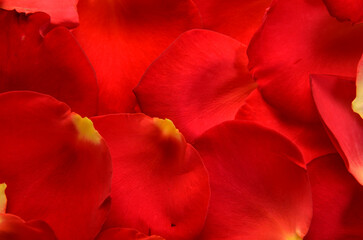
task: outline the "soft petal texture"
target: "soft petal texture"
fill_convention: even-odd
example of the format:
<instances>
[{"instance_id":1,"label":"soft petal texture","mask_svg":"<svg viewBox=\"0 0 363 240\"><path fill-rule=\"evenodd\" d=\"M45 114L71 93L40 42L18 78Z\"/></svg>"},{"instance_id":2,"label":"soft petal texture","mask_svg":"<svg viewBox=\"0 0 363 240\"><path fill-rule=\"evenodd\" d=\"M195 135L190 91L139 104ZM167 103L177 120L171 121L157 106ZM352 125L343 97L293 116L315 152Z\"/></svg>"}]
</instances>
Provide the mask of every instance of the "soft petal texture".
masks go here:
<instances>
[{"instance_id":1,"label":"soft petal texture","mask_svg":"<svg viewBox=\"0 0 363 240\"><path fill-rule=\"evenodd\" d=\"M26 222L17 216L10 214L0 214L0 239L3 240L57 240L56 236L52 230L49 225L42 221L32 221Z\"/></svg>"},{"instance_id":2,"label":"soft petal texture","mask_svg":"<svg viewBox=\"0 0 363 240\"><path fill-rule=\"evenodd\" d=\"M207 172L198 153L191 145L187 144L181 134L175 129L170 120L153 119L142 114L119 114L107 116L95 117L93 119L96 128L105 139L109 147L113 161L112 201L111 212L105 227L128 227L137 229L145 234L162 236L166 239L182 239L189 240L196 236L201 230L205 220L210 194L209 182Z\"/></svg>"},{"instance_id":3,"label":"soft petal texture","mask_svg":"<svg viewBox=\"0 0 363 240\"><path fill-rule=\"evenodd\" d=\"M346 163L348 169L361 184L363 184L363 150L362 146L363 140L363 121L351 108L351 103L354 98L355 90L354 79L345 78L333 76L317 75L312 76L312 89L314 100L321 117L329 132L332 139Z\"/></svg>"},{"instance_id":4,"label":"soft petal texture","mask_svg":"<svg viewBox=\"0 0 363 240\"><path fill-rule=\"evenodd\" d=\"M148 236L133 229L123 228L112 228L104 231L100 233L100 234L96 240L165 240L165 239L159 236L151 235L153 236Z\"/></svg>"},{"instance_id":5,"label":"soft petal texture","mask_svg":"<svg viewBox=\"0 0 363 240\"><path fill-rule=\"evenodd\" d=\"M206 130L224 121L234 119L236 113L248 95L256 86L249 74L247 67L246 49L242 44L227 36L207 30L191 30L178 38L148 69L135 91L141 110L148 115L171 119L186 137L189 142Z\"/></svg>"},{"instance_id":6,"label":"soft petal texture","mask_svg":"<svg viewBox=\"0 0 363 240\"><path fill-rule=\"evenodd\" d=\"M229 1L221 0L194 0L201 14L203 23L203 27L212 30L228 35L240 41L245 44L248 44L251 38L261 24L263 19L264 14L271 1L272 0L227 0Z\"/></svg>"},{"instance_id":7,"label":"soft petal texture","mask_svg":"<svg viewBox=\"0 0 363 240\"><path fill-rule=\"evenodd\" d=\"M47 13L51 18L51 23L55 25L61 25L66 26L72 28L77 26L79 21L78 16L77 9L76 5L77 5L78 0L0 0L0 8L8 10L15 10L18 12L28 13L43 12Z\"/></svg>"},{"instance_id":8,"label":"soft petal texture","mask_svg":"<svg viewBox=\"0 0 363 240\"><path fill-rule=\"evenodd\" d=\"M202 157L210 176L211 192L210 205L205 227L200 239L211 240L252 240L285 240L302 238L308 230L312 213L311 194L306 170L294 163L303 161L301 155L295 146L285 138L276 132L255 124L241 121L230 121L221 124L209 130L198 138L195 145Z\"/></svg>"},{"instance_id":9,"label":"soft petal texture","mask_svg":"<svg viewBox=\"0 0 363 240\"><path fill-rule=\"evenodd\" d=\"M307 163L316 158L327 154L336 152L336 151L329 138L323 126L320 122L316 123L308 123L295 120L285 115L267 103L262 97L259 91L256 88L248 97L245 104L241 107L236 116L236 119L241 120L253 121L261 125L274 130L283 135L295 144L300 150L306 163Z\"/></svg>"},{"instance_id":10,"label":"soft petal texture","mask_svg":"<svg viewBox=\"0 0 363 240\"><path fill-rule=\"evenodd\" d=\"M27 221L31 219L41 219L47 222L60 240L78 239L83 240L93 239L99 232L109 211L110 203L109 199L111 183L111 160L107 146L102 139L97 144L83 137L83 133L78 130L81 124L87 125L89 120L78 122L73 121L79 116L70 111L69 107L49 96L32 92L10 92L0 94L0 150L1 154L0 161L0 182L5 182L7 186L6 194L8 199L7 212L17 215ZM94 134L97 134L93 128Z\"/></svg>"},{"instance_id":11,"label":"soft petal texture","mask_svg":"<svg viewBox=\"0 0 363 240\"><path fill-rule=\"evenodd\" d=\"M326 5L331 15L335 17L339 20L342 21L346 21L348 20L354 23L361 22L362 22L363 18L363 0L323 0Z\"/></svg>"},{"instance_id":12,"label":"soft petal texture","mask_svg":"<svg viewBox=\"0 0 363 240\"><path fill-rule=\"evenodd\" d=\"M100 113L125 112L131 112L135 110L136 101L132 89L136 86L145 70L159 54L177 38L180 34L189 29L201 26L201 20L197 9L191 0L174 0L170 1L160 0L80 0L78 6L80 18L80 26L73 32L85 51L97 73L100 89Z\"/></svg>"},{"instance_id":13,"label":"soft petal texture","mask_svg":"<svg viewBox=\"0 0 363 240\"><path fill-rule=\"evenodd\" d=\"M343 160L336 154L323 157L312 161L307 167L312 190L313 202L313 217L309 232L304 239L309 240L358 240L363 239L363 204L363 188L345 169Z\"/></svg>"},{"instance_id":14,"label":"soft petal texture","mask_svg":"<svg viewBox=\"0 0 363 240\"><path fill-rule=\"evenodd\" d=\"M320 74L333 74L354 77L356 73L356 67L363 50L363 25L354 25L347 23L342 23L330 16L322 0L274 0L266 15L264 23L251 41L248 51L250 61L249 66L265 99L274 106L285 111L286 114L301 120L313 121L318 119L311 95L309 83L309 74L313 73Z\"/></svg>"},{"instance_id":15,"label":"soft petal texture","mask_svg":"<svg viewBox=\"0 0 363 240\"><path fill-rule=\"evenodd\" d=\"M96 114L98 93L97 81L93 70L87 58L70 32L65 27L57 27L42 37L40 31L49 25L49 17L43 13L38 13L27 16L11 11L0 10L0 92L16 90L30 90L48 94L70 105L72 110L84 115L92 115Z\"/></svg>"},{"instance_id":16,"label":"soft petal texture","mask_svg":"<svg viewBox=\"0 0 363 240\"><path fill-rule=\"evenodd\" d=\"M359 62L357 70L356 85L356 97L352 103L352 107L353 111L357 113L363 118L363 58L361 58L360 62Z\"/></svg>"}]
</instances>

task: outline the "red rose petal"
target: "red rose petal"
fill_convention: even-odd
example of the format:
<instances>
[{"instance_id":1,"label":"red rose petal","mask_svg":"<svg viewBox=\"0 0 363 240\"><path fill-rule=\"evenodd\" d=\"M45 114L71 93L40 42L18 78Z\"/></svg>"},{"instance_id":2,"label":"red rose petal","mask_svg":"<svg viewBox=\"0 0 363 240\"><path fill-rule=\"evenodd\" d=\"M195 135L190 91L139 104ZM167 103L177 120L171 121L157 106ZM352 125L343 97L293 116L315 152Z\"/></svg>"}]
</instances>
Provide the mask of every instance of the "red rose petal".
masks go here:
<instances>
[{"instance_id":1,"label":"red rose petal","mask_svg":"<svg viewBox=\"0 0 363 240\"><path fill-rule=\"evenodd\" d=\"M313 73L320 74L331 74L349 76L356 76L356 66L363 50L363 25L352 25L348 23L342 23L331 17L325 6L321 0L275 0L267 13L264 23L251 41L248 51L250 61L249 66L260 87L262 94L269 103L285 111L288 115L303 120L317 120L317 115L311 95L309 81L309 74Z\"/></svg>"},{"instance_id":2,"label":"red rose petal","mask_svg":"<svg viewBox=\"0 0 363 240\"><path fill-rule=\"evenodd\" d=\"M157 236L153 235L151 236L147 236L144 234L137 231L137 230L125 228L112 228L106 230L102 232L101 233L96 240L165 240L164 238Z\"/></svg>"},{"instance_id":3,"label":"red rose petal","mask_svg":"<svg viewBox=\"0 0 363 240\"><path fill-rule=\"evenodd\" d=\"M169 120L153 119L142 114L120 114L92 118L96 128L106 140L109 147L113 161L112 205L110 216L104 227L116 227L121 226L135 228L148 235L154 234L162 236L168 239L182 239L189 240L194 238L201 230L205 221L210 193L208 175L199 155L193 147L185 142L184 138Z\"/></svg>"},{"instance_id":4,"label":"red rose petal","mask_svg":"<svg viewBox=\"0 0 363 240\"><path fill-rule=\"evenodd\" d=\"M46 240L57 240L57 239L52 230L45 222L41 221L34 221L26 222L17 216L10 214L0 214L0 239L5 240Z\"/></svg>"},{"instance_id":5,"label":"red rose petal","mask_svg":"<svg viewBox=\"0 0 363 240\"><path fill-rule=\"evenodd\" d=\"M192 30L179 37L148 69L135 91L142 111L149 115L153 116L170 118L186 137L189 142L206 130L224 121L234 119L236 113L248 95L256 86L247 69L247 59L244 46L235 40L221 34L206 30Z\"/></svg>"},{"instance_id":6,"label":"red rose petal","mask_svg":"<svg viewBox=\"0 0 363 240\"><path fill-rule=\"evenodd\" d=\"M312 161L307 167L312 188L313 198L313 217L309 232L304 239L309 240L326 240L330 239L351 240L356 240L363 239L363 204L363 188L346 170L342 159L336 154L320 158Z\"/></svg>"},{"instance_id":7,"label":"red rose petal","mask_svg":"<svg viewBox=\"0 0 363 240\"><path fill-rule=\"evenodd\" d=\"M354 23L362 22L363 18L363 1L361 0L323 0L326 5L331 15L335 17L339 20L342 21L346 21L348 20Z\"/></svg>"},{"instance_id":8,"label":"red rose petal","mask_svg":"<svg viewBox=\"0 0 363 240\"><path fill-rule=\"evenodd\" d=\"M28 13L43 12L47 13L51 18L51 23L57 25L61 25L66 26L72 28L77 26L79 21L77 11L77 7L76 7L78 0L0 0L0 8L8 10L14 10L14 9L18 12Z\"/></svg>"},{"instance_id":9,"label":"red rose petal","mask_svg":"<svg viewBox=\"0 0 363 240\"><path fill-rule=\"evenodd\" d=\"M110 205L109 197L111 182L111 162L108 150L104 142L99 135L93 128L91 122L70 111L69 107L49 96L32 92L11 92L0 94L0 153L0 181L7 184L6 194L8 199L7 212L20 216L25 220L34 219L41 219L47 222L60 240L79 239L93 239L98 233L108 214Z\"/></svg>"},{"instance_id":10,"label":"red rose petal","mask_svg":"<svg viewBox=\"0 0 363 240\"><path fill-rule=\"evenodd\" d=\"M227 1L223 0L195 0L196 5L201 13L204 27L230 36L240 41L245 44L248 44L253 35L260 26L266 9L272 1L270 0L231 0Z\"/></svg>"},{"instance_id":11,"label":"red rose petal","mask_svg":"<svg viewBox=\"0 0 363 240\"><path fill-rule=\"evenodd\" d=\"M43 39L39 32L49 24L49 17L42 13L38 13L27 16L11 11L0 10L0 92L16 90L30 90L45 93L65 102L71 106L72 110L84 115L92 115L96 114L98 92L97 83L92 67L81 49L69 31L62 27L55 28L47 34Z\"/></svg>"},{"instance_id":12,"label":"red rose petal","mask_svg":"<svg viewBox=\"0 0 363 240\"><path fill-rule=\"evenodd\" d=\"M121 112L133 112L136 104L135 97L132 90L137 84L145 70L159 54L183 32L191 28L200 27L201 20L197 9L191 0L175 0L171 1L159 0L112 0L108 1L100 0L80 0L78 6L80 18L80 26L73 32L85 51L96 71L100 89L100 113Z\"/></svg>"},{"instance_id":13,"label":"red rose petal","mask_svg":"<svg viewBox=\"0 0 363 240\"><path fill-rule=\"evenodd\" d=\"M320 123L307 123L295 120L288 117L281 113L276 109L269 105L262 97L258 90L254 90L248 97L245 104L240 109L236 116L236 119L242 120L252 121L268 128L270 128L278 132L283 135L298 146L303 156L306 164L307 163L316 158L331 153L335 153L336 151L324 129L323 125Z\"/></svg>"},{"instance_id":14,"label":"red rose petal","mask_svg":"<svg viewBox=\"0 0 363 240\"><path fill-rule=\"evenodd\" d=\"M292 143L277 133L255 124L238 121L229 121L221 124L209 130L196 140L196 146L202 157L209 173L211 186L211 196L210 205L205 227L200 239L217 240L228 239L233 240L242 239L265 240L298 239L302 238L308 230L312 213L311 195L306 170L294 163L303 161L300 153Z\"/></svg>"}]
</instances>

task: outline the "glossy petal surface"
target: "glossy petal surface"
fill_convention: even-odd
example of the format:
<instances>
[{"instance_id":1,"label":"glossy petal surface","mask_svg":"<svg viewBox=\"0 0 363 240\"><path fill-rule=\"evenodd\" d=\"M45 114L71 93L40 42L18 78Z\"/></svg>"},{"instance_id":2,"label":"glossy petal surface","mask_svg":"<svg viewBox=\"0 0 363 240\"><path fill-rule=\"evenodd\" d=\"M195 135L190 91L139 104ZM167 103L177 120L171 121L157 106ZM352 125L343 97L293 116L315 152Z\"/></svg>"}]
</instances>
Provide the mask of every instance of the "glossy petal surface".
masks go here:
<instances>
[{"instance_id":1,"label":"glossy petal surface","mask_svg":"<svg viewBox=\"0 0 363 240\"><path fill-rule=\"evenodd\" d=\"M322 124L320 123L308 123L295 120L290 117L283 114L281 112L274 108L265 101L258 90L254 90L247 98L245 104L241 107L236 116L236 119L243 120L252 121L263 126L274 130L283 135L298 146L304 158L305 164L316 158L331 153L335 153L336 151L329 138Z\"/></svg>"},{"instance_id":2,"label":"glossy petal surface","mask_svg":"<svg viewBox=\"0 0 363 240\"><path fill-rule=\"evenodd\" d=\"M238 42L224 35L206 30L192 30L180 36L148 69L135 91L142 111L151 116L170 118L186 137L189 142L206 130L226 120L232 120L247 96L256 86L247 69L247 58L245 52L246 48Z\"/></svg>"},{"instance_id":3,"label":"glossy petal surface","mask_svg":"<svg viewBox=\"0 0 363 240\"><path fill-rule=\"evenodd\" d=\"M0 10L0 92L19 90L30 90L48 94L70 105L72 110L84 115L92 115L96 114L98 93L97 82L95 78L94 72L87 58L70 32L66 28L58 27L52 30L43 37L41 36L40 31L49 25L49 17L42 13L38 13L27 16L11 11Z\"/></svg>"},{"instance_id":4,"label":"glossy petal surface","mask_svg":"<svg viewBox=\"0 0 363 240\"><path fill-rule=\"evenodd\" d=\"M152 235L153 236L148 236L133 229L123 228L112 228L106 230L102 232L101 233L96 240L164 240L164 238L158 236Z\"/></svg>"},{"instance_id":5,"label":"glossy petal surface","mask_svg":"<svg viewBox=\"0 0 363 240\"><path fill-rule=\"evenodd\" d=\"M336 17L338 20L342 21L346 21L348 20L354 23L362 22L363 18L363 1L361 0L324 0L325 3L328 9L332 16Z\"/></svg>"},{"instance_id":6,"label":"glossy petal surface","mask_svg":"<svg viewBox=\"0 0 363 240\"><path fill-rule=\"evenodd\" d=\"M363 239L363 230L361 226L363 225L363 208L362 204L363 200L363 188L349 173L345 168L343 160L337 155L329 155L312 161L307 167L312 188L314 212L310 229L308 235L303 239L310 240L329 240L333 239L340 240L356 240Z\"/></svg>"},{"instance_id":7,"label":"glossy petal surface","mask_svg":"<svg viewBox=\"0 0 363 240\"><path fill-rule=\"evenodd\" d=\"M239 121L229 121L221 124L209 130L198 139L195 145L202 157L210 176L211 188L211 200L205 227L200 239L217 240L227 239L234 240L248 239L261 240L279 240L298 239L304 236L308 230L312 213L311 195L306 170L294 163L302 162L301 155L295 146L280 134L258 125Z\"/></svg>"},{"instance_id":8,"label":"glossy petal surface","mask_svg":"<svg viewBox=\"0 0 363 240\"><path fill-rule=\"evenodd\" d=\"M353 25L349 23L342 23L331 17L325 6L321 0L275 0L270 7L262 26L251 41L248 51L250 61L249 65L263 95L267 102L280 109L284 110L286 114L301 120L311 121L317 119L317 115L310 92L309 74L332 74L352 77L356 75L356 66L363 50L363 25Z\"/></svg>"},{"instance_id":9,"label":"glossy petal surface","mask_svg":"<svg viewBox=\"0 0 363 240\"><path fill-rule=\"evenodd\" d=\"M203 22L203 27L215 31L228 35L240 41L244 44L248 44L253 35L260 26L262 22L264 14L271 1L272 0L227 0L229 1L221 0L194 0L201 14Z\"/></svg>"},{"instance_id":10,"label":"glossy petal surface","mask_svg":"<svg viewBox=\"0 0 363 240\"><path fill-rule=\"evenodd\" d=\"M96 128L105 139L110 149L113 163L112 203L110 216L104 227L115 227L119 226L135 228L145 234L162 236L168 239L193 239L201 230L205 220L210 194L208 175L199 155L193 147L185 142L183 136L175 129L170 120L153 119L142 114L120 114L92 118Z\"/></svg>"},{"instance_id":11,"label":"glossy petal surface","mask_svg":"<svg viewBox=\"0 0 363 240\"><path fill-rule=\"evenodd\" d=\"M49 226L45 222L41 221L32 221L26 222L17 216L10 214L0 214L0 239L5 240L57 240L56 236Z\"/></svg>"},{"instance_id":12,"label":"glossy petal surface","mask_svg":"<svg viewBox=\"0 0 363 240\"><path fill-rule=\"evenodd\" d=\"M59 240L78 239L93 239L99 232L109 210L109 199L111 180L111 161L107 147L101 138L97 144L84 136L87 127L95 135L99 134L90 126L90 121L85 118L79 122L79 115L72 113L68 106L49 96L32 92L10 92L0 94L0 150L1 154L0 163L0 181L7 184L6 194L8 199L7 212L17 215L27 221L31 219L41 219L47 222L55 232Z\"/></svg>"},{"instance_id":13,"label":"glossy petal surface","mask_svg":"<svg viewBox=\"0 0 363 240\"><path fill-rule=\"evenodd\" d=\"M171 1L159 0L112 0L108 1L100 0L80 0L78 6L80 18L80 26L73 32L89 58L96 72L100 88L100 113L121 112L133 112L136 104L135 96L132 91L139 81L142 75L155 58L185 30L202 26L198 11L191 0L175 0Z\"/></svg>"},{"instance_id":14,"label":"glossy petal surface","mask_svg":"<svg viewBox=\"0 0 363 240\"><path fill-rule=\"evenodd\" d=\"M355 90L354 79L341 78L334 76L317 76L312 76L312 90L315 102L321 117L328 130L333 141L344 159L349 170L362 185L363 183L363 158L362 160L363 150L361 146L363 140L363 121L351 108L351 103L354 98Z\"/></svg>"}]
</instances>

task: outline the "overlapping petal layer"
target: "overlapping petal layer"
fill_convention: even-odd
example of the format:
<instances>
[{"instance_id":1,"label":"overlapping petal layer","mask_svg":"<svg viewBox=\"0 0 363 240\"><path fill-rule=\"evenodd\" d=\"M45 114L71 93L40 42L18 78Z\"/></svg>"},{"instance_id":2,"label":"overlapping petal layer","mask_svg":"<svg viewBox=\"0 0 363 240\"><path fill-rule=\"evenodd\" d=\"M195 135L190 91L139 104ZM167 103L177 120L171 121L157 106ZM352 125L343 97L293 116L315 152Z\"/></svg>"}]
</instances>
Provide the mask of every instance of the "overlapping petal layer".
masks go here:
<instances>
[{"instance_id":1,"label":"overlapping petal layer","mask_svg":"<svg viewBox=\"0 0 363 240\"><path fill-rule=\"evenodd\" d=\"M312 161L307 167L312 188L313 204L313 217L309 232L304 239L309 240L328 240L332 239L341 240L356 240L363 239L363 217L363 208L362 204L363 200L363 188L346 170L342 159L336 154L332 154Z\"/></svg>"},{"instance_id":2,"label":"overlapping petal layer","mask_svg":"<svg viewBox=\"0 0 363 240\"><path fill-rule=\"evenodd\" d=\"M352 107L353 111L357 113L363 118L363 59L362 57L358 64L357 70L356 85L356 96L353 102L352 103Z\"/></svg>"},{"instance_id":3,"label":"overlapping petal layer","mask_svg":"<svg viewBox=\"0 0 363 240\"><path fill-rule=\"evenodd\" d=\"M348 20L354 23L362 22L363 18L363 1L361 0L323 0L326 5L331 15L335 17L339 20L342 21L346 21Z\"/></svg>"},{"instance_id":4,"label":"overlapping petal layer","mask_svg":"<svg viewBox=\"0 0 363 240\"><path fill-rule=\"evenodd\" d=\"M98 236L96 240L164 240L164 238L158 236L152 235L153 236L148 236L133 229L123 228L112 228L104 231Z\"/></svg>"},{"instance_id":5,"label":"overlapping petal layer","mask_svg":"<svg viewBox=\"0 0 363 240\"><path fill-rule=\"evenodd\" d=\"M96 128L105 139L110 149L113 163L112 204L110 216L104 227L129 227L137 229L146 234L154 234L162 236L167 239L186 240L193 239L202 229L206 215L210 194L208 175L199 155L193 147L185 142L184 138L174 126L170 120L153 119L142 114L119 114L92 118Z\"/></svg>"},{"instance_id":6,"label":"overlapping petal layer","mask_svg":"<svg viewBox=\"0 0 363 240\"><path fill-rule=\"evenodd\" d=\"M31 92L9 92L0 94L0 153L0 181L7 184L6 194L8 199L7 212L17 215L27 221L33 219L40 219L46 221L54 231L59 240L78 239L93 239L98 233L106 218L110 205L109 199L111 183L111 161L108 149L99 134L93 129L92 124L87 118L82 119L79 115L71 112L68 106L47 95Z\"/></svg>"},{"instance_id":7,"label":"overlapping petal layer","mask_svg":"<svg viewBox=\"0 0 363 240\"><path fill-rule=\"evenodd\" d=\"M211 189L211 200L205 227L200 239L211 240L223 240L227 239L234 240L248 239L261 240L301 239L307 233L310 223L312 212L311 194L306 170L294 163L303 161L301 155L295 146L280 134L258 125L239 121L229 121L221 124L209 130L197 139L195 146L202 156L210 177Z\"/></svg>"},{"instance_id":8,"label":"overlapping petal layer","mask_svg":"<svg viewBox=\"0 0 363 240\"><path fill-rule=\"evenodd\" d=\"M251 38L262 22L263 17L267 7L268 7L272 0L231 0L227 1L223 0L194 0L201 14L203 22L203 27L212 30L228 35L240 41L244 44L248 44Z\"/></svg>"},{"instance_id":9,"label":"overlapping petal layer","mask_svg":"<svg viewBox=\"0 0 363 240\"><path fill-rule=\"evenodd\" d=\"M332 139L345 161L348 169L361 184L363 184L363 149L361 145L363 142L363 121L351 108L351 103L355 95L355 90L354 79L322 75L312 76L312 89L314 100L320 115L329 132Z\"/></svg>"},{"instance_id":10,"label":"overlapping petal layer","mask_svg":"<svg viewBox=\"0 0 363 240\"><path fill-rule=\"evenodd\" d=\"M17 216L10 214L0 214L0 239L5 240L57 240L56 236L50 227L45 222L41 221L32 221L26 222Z\"/></svg>"},{"instance_id":11,"label":"overlapping petal layer","mask_svg":"<svg viewBox=\"0 0 363 240\"><path fill-rule=\"evenodd\" d=\"M97 73L100 89L100 113L121 112L133 112L136 104L135 97L132 90L137 84L149 64L170 44L183 32L189 29L201 26L201 20L197 9L191 0L175 0L171 1L159 0L80 0L78 6L80 18L80 26L73 32L85 51Z\"/></svg>"},{"instance_id":12,"label":"overlapping petal layer","mask_svg":"<svg viewBox=\"0 0 363 240\"><path fill-rule=\"evenodd\" d=\"M322 124L320 123L308 123L295 120L283 114L268 104L262 97L259 91L256 88L248 97L245 104L241 107L236 116L236 119L241 120L253 121L261 125L274 130L283 135L298 146L304 158L305 164L316 158L327 154L336 152L336 151L329 138Z\"/></svg>"},{"instance_id":13,"label":"overlapping petal layer","mask_svg":"<svg viewBox=\"0 0 363 240\"><path fill-rule=\"evenodd\" d=\"M49 18L46 14L38 13L27 16L11 11L0 10L0 92L19 90L30 90L45 93L65 102L71 106L72 110L84 115L92 115L96 114L98 93L97 83L93 69L88 60L72 35L65 27L58 27L52 30L43 37L39 33L49 25Z\"/></svg>"},{"instance_id":14,"label":"overlapping petal layer","mask_svg":"<svg viewBox=\"0 0 363 240\"><path fill-rule=\"evenodd\" d=\"M189 142L206 130L224 121L234 119L236 113L248 95L256 86L247 69L247 58L245 52L246 48L238 42L224 35L207 30L192 30L180 36L148 69L135 91L138 100L142 111L151 116L170 118L186 137Z\"/></svg>"},{"instance_id":15,"label":"overlapping petal layer","mask_svg":"<svg viewBox=\"0 0 363 240\"><path fill-rule=\"evenodd\" d=\"M302 120L316 120L317 116L311 95L309 83L309 74L313 73L320 74L333 74L353 77L356 73L356 67L363 50L363 25L353 25L349 23L342 23L330 16L325 6L321 0L274 0L267 13L264 23L251 41L248 51L250 61L249 66L260 87L262 94L269 103L283 110L289 115Z\"/></svg>"}]
</instances>

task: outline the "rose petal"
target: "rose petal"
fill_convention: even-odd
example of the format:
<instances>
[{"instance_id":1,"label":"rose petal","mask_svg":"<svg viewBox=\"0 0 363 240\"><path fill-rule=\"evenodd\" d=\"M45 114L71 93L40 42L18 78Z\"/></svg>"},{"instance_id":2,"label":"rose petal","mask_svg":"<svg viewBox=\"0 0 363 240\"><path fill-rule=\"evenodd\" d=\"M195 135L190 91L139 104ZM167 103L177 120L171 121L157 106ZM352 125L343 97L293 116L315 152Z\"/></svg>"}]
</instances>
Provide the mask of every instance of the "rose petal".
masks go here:
<instances>
[{"instance_id":1,"label":"rose petal","mask_svg":"<svg viewBox=\"0 0 363 240\"><path fill-rule=\"evenodd\" d=\"M342 23L331 17L322 1L316 0L275 0L267 13L264 23L251 41L248 51L250 61L249 66L258 83L263 96L272 105L285 111L286 114L301 120L318 120L317 115L311 95L309 83L309 74L313 73L320 74L331 74L355 77L356 71L356 66L363 50L363 25L352 25L348 23Z\"/></svg>"},{"instance_id":2,"label":"rose petal","mask_svg":"<svg viewBox=\"0 0 363 240\"><path fill-rule=\"evenodd\" d=\"M245 44L248 44L251 38L261 24L265 12L272 0L231 0L227 1L223 0L195 0L196 5L201 13L204 27L230 36Z\"/></svg>"},{"instance_id":3,"label":"rose petal","mask_svg":"<svg viewBox=\"0 0 363 240\"><path fill-rule=\"evenodd\" d=\"M286 116L268 104L262 97L258 90L254 90L248 97L245 104L241 107L236 116L236 119L241 120L253 121L261 125L274 130L285 136L297 146L303 155L305 163L307 163L316 158L331 153L335 153L336 151L324 129L323 125L320 122L316 123L308 123L299 121L292 119L288 116Z\"/></svg>"},{"instance_id":4,"label":"rose petal","mask_svg":"<svg viewBox=\"0 0 363 240\"><path fill-rule=\"evenodd\" d=\"M196 146L202 157L210 176L211 190L211 197L209 210L205 226L201 239L218 240L226 239L235 240L246 239L263 240L301 239L308 230L312 213L311 195L306 170L293 162L302 162L301 155L295 146L280 134L258 125L252 123L237 121L230 121L221 124L209 130L196 140Z\"/></svg>"},{"instance_id":5,"label":"rose petal","mask_svg":"<svg viewBox=\"0 0 363 240\"><path fill-rule=\"evenodd\" d=\"M354 23L362 22L363 18L363 1L361 0L323 0L327 7L331 15L337 18L338 20L343 21L350 21Z\"/></svg>"},{"instance_id":6,"label":"rose petal","mask_svg":"<svg viewBox=\"0 0 363 240\"><path fill-rule=\"evenodd\" d=\"M49 23L49 17L43 13L38 13L27 16L14 12L0 10L0 92L16 90L30 90L45 93L65 102L71 106L73 111L76 111L83 115L92 115L96 114L98 92L97 83L92 67L81 49L69 31L62 27L55 28L47 34L44 38L40 35L40 31Z\"/></svg>"},{"instance_id":7,"label":"rose petal","mask_svg":"<svg viewBox=\"0 0 363 240\"><path fill-rule=\"evenodd\" d=\"M314 212L310 229L308 235L303 239L312 240L319 239L323 240L334 239L342 239L356 240L363 239L363 204L363 188L346 170L342 159L336 154L323 157L312 161L307 167L312 188Z\"/></svg>"},{"instance_id":8,"label":"rose petal","mask_svg":"<svg viewBox=\"0 0 363 240\"><path fill-rule=\"evenodd\" d=\"M51 18L51 23L55 25L62 25L71 28L77 27L79 21L77 11L77 7L76 7L78 0L50 0L52 1L46 0L0 0L0 8L8 10L15 10L18 12L28 13L43 12L47 13Z\"/></svg>"},{"instance_id":9,"label":"rose petal","mask_svg":"<svg viewBox=\"0 0 363 240\"><path fill-rule=\"evenodd\" d=\"M100 0L80 0L78 6L80 18L80 26L73 32L85 51L97 73L100 89L100 113L121 112L133 112L136 104L135 97L132 90L137 84L146 69L159 54L183 32L191 28L200 27L200 17L198 11L191 0L175 0L171 1L159 0L112 0L108 1Z\"/></svg>"},{"instance_id":10,"label":"rose petal","mask_svg":"<svg viewBox=\"0 0 363 240\"><path fill-rule=\"evenodd\" d=\"M110 193L111 179L111 161L107 147L99 135L94 129L91 122L70 111L69 107L49 96L32 92L11 92L0 94L0 153L0 182L5 182L7 186L6 194L8 199L7 212L20 216L25 220L34 219L41 219L47 222L55 232L59 240L78 239L93 239L98 233L107 216L110 207L108 198Z\"/></svg>"},{"instance_id":11,"label":"rose petal","mask_svg":"<svg viewBox=\"0 0 363 240\"><path fill-rule=\"evenodd\" d=\"M189 142L206 130L226 120L232 120L247 96L255 87L255 83L251 78L246 67L247 59L244 46L235 40L221 34L205 30L192 30L181 35L148 69L135 91L142 111L149 115L153 116L170 118L186 137Z\"/></svg>"},{"instance_id":12,"label":"rose petal","mask_svg":"<svg viewBox=\"0 0 363 240\"><path fill-rule=\"evenodd\" d=\"M205 221L210 193L208 175L199 155L193 147L185 142L184 138L169 120L153 119L142 114L119 114L92 118L96 128L106 140L110 150L113 162L112 204L110 216L104 227L115 227L119 226L135 228L148 235L154 234L162 236L168 239L182 239L189 240L194 238L201 230Z\"/></svg>"},{"instance_id":13,"label":"rose petal","mask_svg":"<svg viewBox=\"0 0 363 240\"><path fill-rule=\"evenodd\" d=\"M354 113L351 108L351 103L354 98L355 90L354 79L343 78L341 77L320 75L312 76L312 89L314 100L321 117L329 132L333 142L337 147L346 163L348 169L359 182L363 185L363 158L362 160L363 151L361 144L363 141L363 121L358 114Z\"/></svg>"},{"instance_id":14,"label":"rose petal","mask_svg":"<svg viewBox=\"0 0 363 240\"><path fill-rule=\"evenodd\" d=\"M356 85L356 97L352 103L352 107L353 111L357 113L363 118L363 58L360 59L357 70Z\"/></svg>"},{"instance_id":15,"label":"rose petal","mask_svg":"<svg viewBox=\"0 0 363 240\"><path fill-rule=\"evenodd\" d=\"M49 225L42 221L32 221L26 222L17 216L10 214L0 214L0 239L7 240L48 240L55 240L57 239Z\"/></svg>"},{"instance_id":16,"label":"rose petal","mask_svg":"<svg viewBox=\"0 0 363 240\"><path fill-rule=\"evenodd\" d=\"M165 240L164 238L157 236L153 235L151 236L147 236L144 234L137 231L137 230L125 228L112 228L104 231L100 233L100 234L96 240Z\"/></svg>"}]
</instances>

